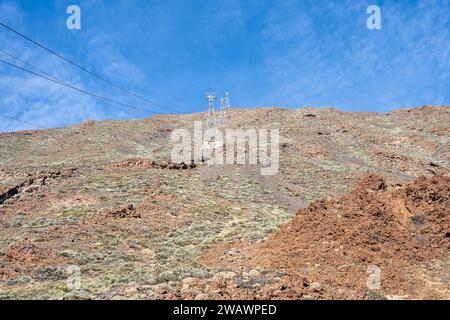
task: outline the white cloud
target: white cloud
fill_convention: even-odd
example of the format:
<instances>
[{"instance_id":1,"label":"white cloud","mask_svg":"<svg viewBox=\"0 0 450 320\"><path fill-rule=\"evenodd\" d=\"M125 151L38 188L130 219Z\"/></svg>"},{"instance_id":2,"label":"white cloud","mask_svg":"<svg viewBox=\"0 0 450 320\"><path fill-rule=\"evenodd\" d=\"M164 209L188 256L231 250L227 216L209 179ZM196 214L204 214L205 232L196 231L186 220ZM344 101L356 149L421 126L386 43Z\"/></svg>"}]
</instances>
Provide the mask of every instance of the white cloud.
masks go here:
<instances>
[{"instance_id":1,"label":"white cloud","mask_svg":"<svg viewBox=\"0 0 450 320\"><path fill-rule=\"evenodd\" d=\"M24 20L24 18L22 12L17 6L17 5L10 1L5 1L0 3L0 20L5 23L11 23L22 24Z\"/></svg>"},{"instance_id":2,"label":"white cloud","mask_svg":"<svg viewBox=\"0 0 450 320\"><path fill-rule=\"evenodd\" d=\"M93 98L14 68L0 62L0 114L15 118L35 124L42 127L58 127L81 122L88 119L97 119L134 117L136 112L130 109L118 110L107 105ZM105 93L106 84L99 85L98 81L82 74L78 69L20 38L1 27L0 38L1 48L29 63L49 73L54 77L82 89L117 100L122 101L122 95L108 91ZM105 73L105 76L125 74L130 78L140 82L146 77L143 73L110 46L103 50L98 50L94 45L88 49L96 54L91 55L91 62L105 67L100 71ZM26 16L17 5L9 2L0 3L0 18L15 28L26 33L26 27L24 23ZM33 128L26 124L0 117L0 132L27 129ZM25 68L30 68L0 52L0 59L4 60ZM98 42L105 42L105 37L96 36ZM97 43L94 38L91 43Z\"/></svg>"},{"instance_id":3,"label":"white cloud","mask_svg":"<svg viewBox=\"0 0 450 320\"><path fill-rule=\"evenodd\" d=\"M442 83L448 83L450 79L450 17L447 13L449 8L449 2L431 1L407 4L403 2L389 2L382 5L383 30L372 31L365 28L366 6L360 3L349 6L341 1L319 1L305 5L296 1L284 1L279 5L273 6L264 24L262 33L265 65L267 74L272 80L271 84L276 90L271 91L264 99L292 106L329 104L348 109L368 109L382 111L397 107L412 107L429 103L433 104L450 102L450 91Z\"/></svg>"}]
</instances>

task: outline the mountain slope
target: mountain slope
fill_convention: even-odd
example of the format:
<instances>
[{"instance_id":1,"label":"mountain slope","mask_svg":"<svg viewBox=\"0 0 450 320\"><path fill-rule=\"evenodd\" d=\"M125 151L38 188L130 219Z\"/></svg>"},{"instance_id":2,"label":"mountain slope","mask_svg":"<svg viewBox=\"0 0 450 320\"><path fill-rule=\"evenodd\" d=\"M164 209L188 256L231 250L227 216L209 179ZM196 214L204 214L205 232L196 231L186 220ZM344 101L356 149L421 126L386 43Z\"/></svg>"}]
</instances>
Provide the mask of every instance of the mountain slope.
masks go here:
<instances>
[{"instance_id":1,"label":"mountain slope","mask_svg":"<svg viewBox=\"0 0 450 320\"><path fill-rule=\"evenodd\" d=\"M182 279L211 279L218 272L217 267L205 265L202 258L208 250L240 240L254 243L265 239L312 201L340 196L353 189L367 172L382 175L388 185L412 181L419 177L450 176L450 107L428 107L384 113L348 113L333 109L304 108L300 109L265 108L232 110L230 128L280 128L280 170L276 176L260 176L256 166L231 165L212 167L202 164L191 168L181 169L169 166L171 148L170 133L177 128L192 129L194 120L203 120L206 114L156 116L144 120L90 122L65 128L0 134L0 297L82 298L161 297L157 294L182 284ZM70 291L66 283L68 265L80 266L82 288ZM191 297L202 296L203 292L192 290Z\"/></svg>"}]
</instances>

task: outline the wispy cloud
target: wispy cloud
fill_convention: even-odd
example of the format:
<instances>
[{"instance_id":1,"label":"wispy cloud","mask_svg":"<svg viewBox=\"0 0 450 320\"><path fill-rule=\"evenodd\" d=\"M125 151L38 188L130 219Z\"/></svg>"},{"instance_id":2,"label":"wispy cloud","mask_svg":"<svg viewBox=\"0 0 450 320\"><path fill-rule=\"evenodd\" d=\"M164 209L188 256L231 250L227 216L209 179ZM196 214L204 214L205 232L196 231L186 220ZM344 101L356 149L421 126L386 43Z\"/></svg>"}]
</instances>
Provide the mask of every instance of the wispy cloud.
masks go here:
<instances>
[{"instance_id":1,"label":"wispy cloud","mask_svg":"<svg viewBox=\"0 0 450 320\"><path fill-rule=\"evenodd\" d=\"M65 29L66 7L71 1L27 2L0 0L0 19L110 80L152 100L180 111L192 112L206 109L204 91L215 90L218 94L230 90L233 104L244 107L277 105L285 107L316 106L334 106L348 110L384 111L399 107L413 107L423 104L450 104L450 30L450 0L394 1L378 1L382 11L382 30L371 31L366 28L367 8L373 1L334 0L291 0L275 1L263 0L159 1L151 2L86 0L82 2L82 30L73 32ZM148 116L152 112L119 111L93 99L2 65L0 69L0 112L45 126L63 126L91 118L98 119ZM126 94L76 69L0 28L0 46L67 82L122 102L155 111L165 111ZM25 125L0 118L0 130L23 129Z\"/></svg>"},{"instance_id":2,"label":"wispy cloud","mask_svg":"<svg viewBox=\"0 0 450 320\"><path fill-rule=\"evenodd\" d=\"M406 5L402 2L386 2L381 5L383 29L378 31L372 31L365 28L367 2L352 6L347 2L310 2L286 1L283 5L272 9L265 22L265 27L263 32L266 69L273 81L273 87L278 88L265 98L293 106L310 105L333 105L352 110L385 110L397 107L413 107L423 103L442 103L450 100L450 91L448 86L450 62L449 55L450 45L449 28L450 18L444 8L450 9L449 1L426 1Z\"/></svg>"},{"instance_id":3,"label":"wispy cloud","mask_svg":"<svg viewBox=\"0 0 450 320\"><path fill-rule=\"evenodd\" d=\"M113 108L93 98L6 65L0 63L0 113L43 127L58 127L81 122L88 119L100 119L132 117L137 114L135 110L123 108L123 111ZM19 38L2 28L0 32L0 47L36 67L49 73L54 77L82 89L93 92L121 101L126 100L123 95L85 75L74 67ZM95 66L103 66L98 72L112 79L116 79L123 75L127 75L128 83L132 84L139 81L145 81L145 75L136 66L131 63L112 46L108 45L106 36L85 33L88 52L95 53L85 62ZM13 2L1 2L0 7L0 19L20 30L28 30L25 21L26 13ZM33 128L28 125L17 121L0 118L0 131L11 131ZM31 68L0 52L1 59L28 69ZM14 21L8 22L12 16Z\"/></svg>"}]
</instances>

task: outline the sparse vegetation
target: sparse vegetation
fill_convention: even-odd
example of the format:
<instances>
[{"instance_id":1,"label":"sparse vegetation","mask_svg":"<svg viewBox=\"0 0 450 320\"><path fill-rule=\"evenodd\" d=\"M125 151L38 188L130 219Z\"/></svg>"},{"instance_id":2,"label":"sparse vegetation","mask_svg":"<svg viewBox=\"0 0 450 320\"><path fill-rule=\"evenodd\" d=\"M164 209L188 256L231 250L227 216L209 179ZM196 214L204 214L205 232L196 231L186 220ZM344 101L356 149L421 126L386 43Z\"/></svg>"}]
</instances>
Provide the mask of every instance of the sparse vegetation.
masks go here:
<instances>
[{"instance_id":1,"label":"sparse vegetation","mask_svg":"<svg viewBox=\"0 0 450 320\"><path fill-rule=\"evenodd\" d=\"M0 298L86 299L121 298L171 298L176 292L184 298L220 297L219 288L205 287L196 284L218 278L237 283L261 298L264 287L283 280L286 274L279 270L254 266L249 270L230 270L241 254L231 247L222 256L230 261L229 266L207 265L203 260L205 253L238 242L254 244L263 242L294 217L295 213L312 201L340 196L352 189L365 173L374 172L384 176L390 185L405 183L421 176L449 176L450 161L449 140L450 107L424 107L410 110L398 110L389 114L365 113L347 113L334 109L236 109L231 126L238 127L250 126L261 128L278 127L282 136L280 173L275 177L262 178L248 166L233 166L210 168L203 164L196 167L180 169L165 167L170 158L170 131L177 128L192 128L192 121L202 119L205 115L159 116L141 120L95 122L87 126L79 125L58 129L0 134L0 193L29 179L33 179L29 189L22 188L0 205ZM81 290L69 290L66 281L69 276L65 268L71 264L81 267ZM315 285L317 293L304 293L306 297L319 297L320 285ZM12 255L5 254L12 246L19 248ZM47 177L39 183L37 177Z\"/></svg>"}]
</instances>

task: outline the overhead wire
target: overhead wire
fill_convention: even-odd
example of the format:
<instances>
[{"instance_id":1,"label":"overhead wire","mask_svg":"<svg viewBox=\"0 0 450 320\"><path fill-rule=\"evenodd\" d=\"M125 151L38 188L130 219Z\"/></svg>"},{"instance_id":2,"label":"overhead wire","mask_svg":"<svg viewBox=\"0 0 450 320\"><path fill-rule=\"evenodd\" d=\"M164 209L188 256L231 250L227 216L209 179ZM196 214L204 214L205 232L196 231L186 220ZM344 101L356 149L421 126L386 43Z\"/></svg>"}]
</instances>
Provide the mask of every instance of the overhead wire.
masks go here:
<instances>
[{"instance_id":1,"label":"overhead wire","mask_svg":"<svg viewBox=\"0 0 450 320\"><path fill-rule=\"evenodd\" d=\"M123 107L137 110L141 111L150 112L154 114L163 114L163 112L152 111L127 104L108 98L101 96L83 89L74 86L57 79L52 76L49 76L35 72L4 60L0 58L0 62L9 66L23 71L33 75L47 80L52 82L79 92L92 97L105 103L109 105L114 108L124 111L124 110L119 108L113 104L119 105ZM35 69L37 68L32 65L28 63L27 64Z\"/></svg>"},{"instance_id":2,"label":"overhead wire","mask_svg":"<svg viewBox=\"0 0 450 320\"><path fill-rule=\"evenodd\" d=\"M13 117L6 115L0 113L0 117L2 117L11 120L19 122L41 129L48 129L44 127L30 122Z\"/></svg>"},{"instance_id":3,"label":"overhead wire","mask_svg":"<svg viewBox=\"0 0 450 320\"><path fill-rule=\"evenodd\" d=\"M103 76L99 75L98 74L67 58L58 53L42 44L34 40L20 32L0 21L0 25L30 42L52 54L68 63L98 79L137 98L147 102L153 105L163 109L167 109L177 113L183 113L171 107L162 105L151 100L141 95L139 95L130 90L127 89L107 79Z\"/></svg>"}]
</instances>

